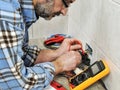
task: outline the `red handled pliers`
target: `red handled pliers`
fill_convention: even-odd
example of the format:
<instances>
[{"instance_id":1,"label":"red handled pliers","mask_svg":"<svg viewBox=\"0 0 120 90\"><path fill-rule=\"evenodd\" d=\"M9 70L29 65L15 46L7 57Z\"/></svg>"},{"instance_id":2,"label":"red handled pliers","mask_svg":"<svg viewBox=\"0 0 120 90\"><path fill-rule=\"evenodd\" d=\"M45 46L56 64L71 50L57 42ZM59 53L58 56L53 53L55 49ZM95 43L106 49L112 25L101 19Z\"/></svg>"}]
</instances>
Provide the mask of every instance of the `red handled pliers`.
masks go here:
<instances>
[{"instance_id":1,"label":"red handled pliers","mask_svg":"<svg viewBox=\"0 0 120 90\"><path fill-rule=\"evenodd\" d=\"M52 45L56 43L62 43L62 42L66 37L65 36L60 34L55 34L57 35L54 35L46 40L45 39L44 44L47 46ZM77 43L81 44L81 46L80 50L82 53L83 54L86 52L84 51L81 43L77 42Z\"/></svg>"},{"instance_id":2,"label":"red handled pliers","mask_svg":"<svg viewBox=\"0 0 120 90\"><path fill-rule=\"evenodd\" d=\"M58 34L54 35L54 36L50 38L45 41L44 42L45 45L50 45L56 43L62 43L62 42L65 38L65 37Z\"/></svg>"}]
</instances>

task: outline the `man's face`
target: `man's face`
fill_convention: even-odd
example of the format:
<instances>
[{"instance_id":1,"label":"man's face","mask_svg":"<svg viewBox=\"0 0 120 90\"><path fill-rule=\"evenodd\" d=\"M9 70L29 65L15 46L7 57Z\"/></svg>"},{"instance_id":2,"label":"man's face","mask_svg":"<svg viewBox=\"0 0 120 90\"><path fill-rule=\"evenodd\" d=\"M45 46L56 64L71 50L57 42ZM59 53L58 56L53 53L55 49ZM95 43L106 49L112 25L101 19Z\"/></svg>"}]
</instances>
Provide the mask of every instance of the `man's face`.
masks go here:
<instances>
[{"instance_id":1,"label":"man's face","mask_svg":"<svg viewBox=\"0 0 120 90\"><path fill-rule=\"evenodd\" d=\"M66 7L65 3L68 5L70 4L67 3L62 1L66 1L64 0L45 0L45 2L44 3L40 3L39 0L37 0L35 7L35 10L37 15L42 17L47 20L49 20L57 15L58 16L61 14L65 15L67 11L67 7Z\"/></svg>"}]
</instances>

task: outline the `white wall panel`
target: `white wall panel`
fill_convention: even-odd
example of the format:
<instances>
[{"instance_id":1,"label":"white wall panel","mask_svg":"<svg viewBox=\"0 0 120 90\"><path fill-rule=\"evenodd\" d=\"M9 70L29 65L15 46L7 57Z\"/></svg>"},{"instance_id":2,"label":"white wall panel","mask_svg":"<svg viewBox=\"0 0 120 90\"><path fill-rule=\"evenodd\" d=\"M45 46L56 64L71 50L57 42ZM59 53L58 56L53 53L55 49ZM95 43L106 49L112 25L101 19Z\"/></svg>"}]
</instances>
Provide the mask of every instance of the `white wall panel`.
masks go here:
<instances>
[{"instance_id":1,"label":"white wall panel","mask_svg":"<svg viewBox=\"0 0 120 90\"><path fill-rule=\"evenodd\" d=\"M74 3L77 5L74 5L70 8L73 9L68 11L70 11L69 20L69 32L73 33L75 36L83 38L82 37L86 38L85 37L84 35L83 37L83 32L86 36L86 34L90 35L90 37L94 36L90 33L93 33L94 34L97 27L98 29L99 25L100 22L99 22L101 14L101 0L91 0L93 1L89 0L75 0L78 2ZM75 29L73 28L77 28L77 30L72 30L72 28ZM76 34L77 32L77 36ZM75 25L77 26L74 26Z\"/></svg>"},{"instance_id":2,"label":"white wall panel","mask_svg":"<svg viewBox=\"0 0 120 90\"><path fill-rule=\"evenodd\" d=\"M109 89L107 90L120 90L120 85L119 87L120 80L119 75L120 77L120 50L120 41L120 7L119 2L120 0L77 0L77 1L76 5L72 6L70 11L68 12L70 13L69 18L69 31L68 33L81 40L85 43L86 41L93 49L93 60L106 59L107 62L110 67L111 71L111 74L107 77L104 80L106 84Z\"/></svg>"}]
</instances>

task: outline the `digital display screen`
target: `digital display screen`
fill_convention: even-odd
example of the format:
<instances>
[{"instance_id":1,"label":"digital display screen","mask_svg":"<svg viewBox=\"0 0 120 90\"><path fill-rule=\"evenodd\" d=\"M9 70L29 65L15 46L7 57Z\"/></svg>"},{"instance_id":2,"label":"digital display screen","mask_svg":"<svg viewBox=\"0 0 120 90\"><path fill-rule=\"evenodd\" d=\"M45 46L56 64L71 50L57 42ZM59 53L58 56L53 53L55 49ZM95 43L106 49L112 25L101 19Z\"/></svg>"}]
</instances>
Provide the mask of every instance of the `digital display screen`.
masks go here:
<instances>
[{"instance_id":1,"label":"digital display screen","mask_svg":"<svg viewBox=\"0 0 120 90\"><path fill-rule=\"evenodd\" d=\"M93 73L93 75L95 75L100 71L98 66L96 65L98 64L94 64L91 68L91 69Z\"/></svg>"}]
</instances>

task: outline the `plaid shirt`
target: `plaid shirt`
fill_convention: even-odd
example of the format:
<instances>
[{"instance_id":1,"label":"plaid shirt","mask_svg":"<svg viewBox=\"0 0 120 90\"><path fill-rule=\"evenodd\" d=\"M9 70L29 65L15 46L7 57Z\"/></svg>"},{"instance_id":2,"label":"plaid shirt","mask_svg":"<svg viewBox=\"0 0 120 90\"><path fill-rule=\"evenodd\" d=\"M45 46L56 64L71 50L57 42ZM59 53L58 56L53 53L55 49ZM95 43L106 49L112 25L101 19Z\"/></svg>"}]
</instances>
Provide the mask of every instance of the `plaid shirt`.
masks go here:
<instances>
[{"instance_id":1,"label":"plaid shirt","mask_svg":"<svg viewBox=\"0 0 120 90\"><path fill-rule=\"evenodd\" d=\"M0 0L0 90L43 90L43 88L47 86L50 83L54 76L53 74L55 70L53 64L49 62L43 63L38 64L34 65L34 62L40 50L38 47L34 46L30 47L28 44L28 34L27 30L32 23L36 21L37 18L36 17L35 12L33 6L32 0L19 0L19 2L16 0Z\"/></svg>"}]
</instances>

